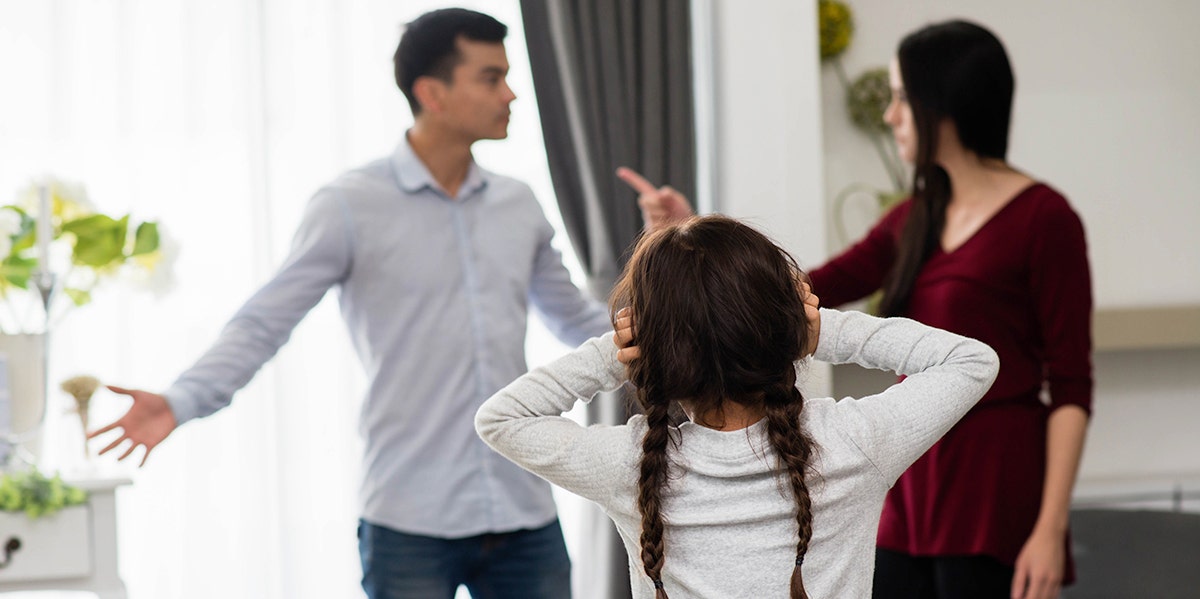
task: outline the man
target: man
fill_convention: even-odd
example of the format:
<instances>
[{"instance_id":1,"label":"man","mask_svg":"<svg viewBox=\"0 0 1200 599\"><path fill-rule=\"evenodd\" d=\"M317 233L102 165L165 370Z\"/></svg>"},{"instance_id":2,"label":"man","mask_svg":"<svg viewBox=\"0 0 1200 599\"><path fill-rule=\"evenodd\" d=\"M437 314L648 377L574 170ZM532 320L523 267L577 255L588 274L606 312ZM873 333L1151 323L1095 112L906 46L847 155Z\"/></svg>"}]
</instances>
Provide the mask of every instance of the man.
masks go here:
<instances>
[{"instance_id":1,"label":"man","mask_svg":"<svg viewBox=\"0 0 1200 599\"><path fill-rule=\"evenodd\" d=\"M507 27L487 15L460 9L429 12L409 24L395 54L395 79L409 102L416 121L392 155L345 174L315 193L283 266L228 322L216 343L163 394L112 388L133 398L133 406L122 418L92 435L121 428L121 435L100 453L131 442L123 458L141 444L148 454L181 423L221 410L286 341L293 328L332 286L339 289L341 312L370 379L361 422L365 445L359 537L364 589L372 599L403 597L448 598L464 583L475 597L569 598L569 563L548 484L489 450L474 433L473 416L484 400L525 371L524 342L529 302L545 315L552 332L572 346L612 328L606 311L574 287L551 241L553 232L527 184L483 170L472 160L471 145L481 139L505 139L513 94L505 79L509 67L503 44Z\"/></svg>"}]
</instances>

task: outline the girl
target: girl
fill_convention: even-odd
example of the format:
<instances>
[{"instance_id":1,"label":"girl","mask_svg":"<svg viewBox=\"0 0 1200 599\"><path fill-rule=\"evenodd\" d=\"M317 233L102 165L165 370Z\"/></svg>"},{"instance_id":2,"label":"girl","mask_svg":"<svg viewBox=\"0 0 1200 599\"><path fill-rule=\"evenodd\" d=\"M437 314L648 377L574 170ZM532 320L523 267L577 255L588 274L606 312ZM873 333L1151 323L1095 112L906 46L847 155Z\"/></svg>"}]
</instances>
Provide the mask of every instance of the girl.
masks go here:
<instances>
[{"instance_id":1,"label":"girl","mask_svg":"<svg viewBox=\"0 0 1200 599\"><path fill-rule=\"evenodd\" d=\"M866 597L870 594L875 534L884 495L895 479L983 396L998 370L997 356L984 344L904 319L885 319L821 309L792 258L763 235L732 219L710 215L661 229L641 240L611 298L616 333L595 339L551 364L526 374L489 399L476 414L476 430L491 447L531 472L599 504L613 520L629 552L633 597ZM796 386L797 369L808 354L820 360L894 370L907 378L880 394L859 399L804 399ZM630 381L645 412L621 426L582 427L561 415L599 392L618 388ZM677 404L688 418L674 425L669 411Z\"/></svg>"}]
</instances>

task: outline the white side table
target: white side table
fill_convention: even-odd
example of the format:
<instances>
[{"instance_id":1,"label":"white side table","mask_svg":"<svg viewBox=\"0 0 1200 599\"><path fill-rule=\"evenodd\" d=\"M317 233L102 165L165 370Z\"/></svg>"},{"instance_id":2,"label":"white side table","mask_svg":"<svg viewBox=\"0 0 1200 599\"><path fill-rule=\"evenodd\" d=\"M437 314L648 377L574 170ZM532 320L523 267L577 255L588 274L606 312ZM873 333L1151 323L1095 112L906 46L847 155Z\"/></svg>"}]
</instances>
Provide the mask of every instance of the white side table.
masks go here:
<instances>
[{"instance_id":1,"label":"white side table","mask_svg":"<svg viewBox=\"0 0 1200 599\"><path fill-rule=\"evenodd\" d=\"M64 509L52 517L30 520L24 514L0 513L0 561L5 557L5 548L12 539L17 539L21 547L10 552L4 567L0 569L0 593L17 591L50 590L90 591L97 594L99 599L127 599L126 589L118 574L115 491L117 487L132 483L126 478L67 480L67 482L89 492L88 504Z\"/></svg>"}]
</instances>

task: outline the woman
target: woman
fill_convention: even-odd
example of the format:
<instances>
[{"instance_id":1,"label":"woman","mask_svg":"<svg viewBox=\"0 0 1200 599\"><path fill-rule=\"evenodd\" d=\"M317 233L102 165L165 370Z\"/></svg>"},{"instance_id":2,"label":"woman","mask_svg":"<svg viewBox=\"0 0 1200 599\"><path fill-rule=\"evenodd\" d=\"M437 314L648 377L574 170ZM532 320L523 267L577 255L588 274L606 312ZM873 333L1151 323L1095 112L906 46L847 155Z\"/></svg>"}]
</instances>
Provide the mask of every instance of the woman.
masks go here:
<instances>
[{"instance_id":1,"label":"woman","mask_svg":"<svg viewBox=\"0 0 1200 599\"><path fill-rule=\"evenodd\" d=\"M903 319L880 319L861 314L821 310L792 259L763 235L732 219L710 215L648 234L639 244L612 296L616 333L590 341L558 361L523 376L487 401L478 412L475 426L483 439L501 454L551 482L598 503L614 521L630 557L633 597L866 597L870 592L870 568L879 513L888 486L987 391L998 367L994 352L979 342ZM802 398L796 386L798 361L809 355L825 361L893 370L907 377L879 395L840 401ZM618 388L627 380L635 385L644 413L619 426L582 427L560 415L601 391ZM668 414L677 404L688 419L676 426Z\"/></svg>"},{"instance_id":2,"label":"woman","mask_svg":"<svg viewBox=\"0 0 1200 599\"><path fill-rule=\"evenodd\" d=\"M1003 367L994 387L960 423L900 478L885 504L878 539L875 597L1057 597L1061 583L1073 580L1067 533L1070 497L1081 454L1091 401L1090 321L1092 308L1089 270L1082 224L1061 194L1007 164L1006 157L1014 78L1002 43L985 28L961 20L924 27L903 39L891 68L892 100L885 115L903 158L914 166L914 196L890 212L862 241L811 274L814 286L831 306L843 304L883 288L881 311L982 340L998 351Z\"/></svg>"}]
</instances>

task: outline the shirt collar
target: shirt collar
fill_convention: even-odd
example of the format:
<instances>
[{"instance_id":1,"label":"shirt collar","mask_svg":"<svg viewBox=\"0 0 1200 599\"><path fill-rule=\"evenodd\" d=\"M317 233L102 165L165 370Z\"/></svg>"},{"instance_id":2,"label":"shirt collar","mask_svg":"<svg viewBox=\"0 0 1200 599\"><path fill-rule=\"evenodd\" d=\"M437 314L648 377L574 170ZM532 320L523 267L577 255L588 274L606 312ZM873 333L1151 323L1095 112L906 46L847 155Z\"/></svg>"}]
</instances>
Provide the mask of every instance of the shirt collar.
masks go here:
<instances>
[{"instance_id":1,"label":"shirt collar","mask_svg":"<svg viewBox=\"0 0 1200 599\"><path fill-rule=\"evenodd\" d=\"M433 178L426 166L414 152L408 140L406 135L398 145L392 156L392 165L401 188L407 192L414 193L426 188L434 191L444 197L445 193ZM481 168L472 160L466 177L460 188L458 195L458 199L464 199L478 192L486 186L489 174Z\"/></svg>"}]
</instances>

